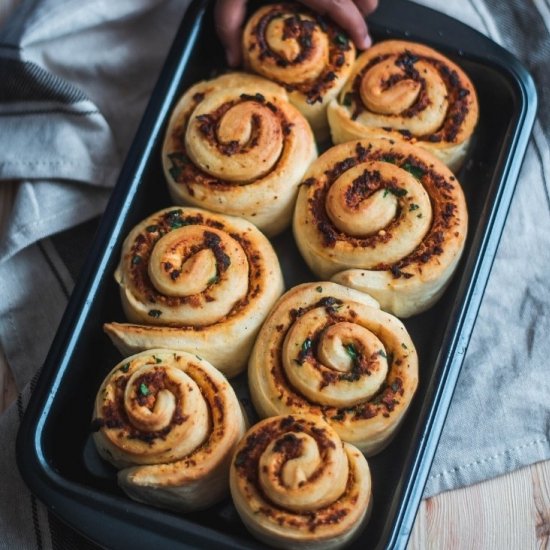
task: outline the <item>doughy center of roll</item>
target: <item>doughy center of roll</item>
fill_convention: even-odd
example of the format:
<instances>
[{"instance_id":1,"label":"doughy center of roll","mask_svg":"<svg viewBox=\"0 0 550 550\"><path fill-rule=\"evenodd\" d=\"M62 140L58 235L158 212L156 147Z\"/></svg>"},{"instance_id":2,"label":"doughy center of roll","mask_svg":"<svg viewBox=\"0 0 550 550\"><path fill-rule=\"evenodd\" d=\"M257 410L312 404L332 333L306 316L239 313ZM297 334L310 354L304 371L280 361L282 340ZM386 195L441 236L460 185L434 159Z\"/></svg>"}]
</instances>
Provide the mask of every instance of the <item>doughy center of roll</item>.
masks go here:
<instances>
[{"instance_id":1,"label":"doughy center of roll","mask_svg":"<svg viewBox=\"0 0 550 550\"><path fill-rule=\"evenodd\" d=\"M366 236L376 233L387 226L398 214L398 201L396 195L388 192L384 186L384 182L393 183L395 175L388 163L378 162L367 162L347 171L334 182L327 193L326 207L327 213L336 227L345 234L355 236Z\"/></svg>"},{"instance_id":2,"label":"doughy center of roll","mask_svg":"<svg viewBox=\"0 0 550 550\"><path fill-rule=\"evenodd\" d=\"M289 381L294 388L313 403L341 407L351 406L368 400L380 390L388 373L388 364L384 346L380 339L368 328L361 325L360 318L355 322L344 321L334 322L324 308L314 308L297 319L287 333L283 348L283 365ZM341 311L343 315L351 306L347 305Z\"/></svg>"},{"instance_id":3,"label":"doughy center of roll","mask_svg":"<svg viewBox=\"0 0 550 550\"><path fill-rule=\"evenodd\" d=\"M293 66L289 68L273 66L276 72L275 78L289 84L299 84L309 80L314 80L323 72L329 59L329 45L327 35L320 30L314 20L301 14L299 22L295 16L283 18L276 18L269 23L266 29L265 37L268 47Z\"/></svg>"},{"instance_id":4,"label":"doughy center of roll","mask_svg":"<svg viewBox=\"0 0 550 550\"><path fill-rule=\"evenodd\" d=\"M309 434L301 432L295 433L291 432L280 436L269 444L260 457L259 466L259 479L261 487L270 500L281 507L295 512L310 511L325 507L338 499L344 492L347 484L349 468L342 446L337 444L321 451L315 438Z\"/></svg>"},{"instance_id":5,"label":"doughy center of roll","mask_svg":"<svg viewBox=\"0 0 550 550\"><path fill-rule=\"evenodd\" d=\"M205 172L217 178L240 183L246 183L262 177L273 169L283 151L284 141L281 119L267 104L261 101L241 100L227 107L222 90L211 95L199 106L188 126L185 140L187 153L193 162ZM219 117L215 110L220 107L219 102L225 110Z\"/></svg>"},{"instance_id":6,"label":"doughy center of roll","mask_svg":"<svg viewBox=\"0 0 550 550\"><path fill-rule=\"evenodd\" d=\"M157 241L152 249L148 264L148 274L152 284L163 296L182 298L196 296L196 300L166 308L158 322L165 322L170 316L171 309L176 310L174 315L183 324L198 324L195 311L199 314L201 324L205 325L216 321L229 313L237 301L243 299L248 291L248 279L249 271L248 258L240 243L224 232L204 225L190 225L172 230Z\"/></svg>"},{"instance_id":7,"label":"doughy center of roll","mask_svg":"<svg viewBox=\"0 0 550 550\"><path fill-rule=\"evenodd\" d=\"M136 370L129 379L124 392L124 408L130 423L139 430L152 435L158 433L160 437L154 437L147 442L138 438L124 440L125 451L138 454L147 453L152 455L164 451L175 445L174 438L178 441L178 450L183 455L190 453L204 441L209 433L209 415L207 406L198 386L194 380L181 370L161 364L148 365ZM167 430L171 427L167 434L161 436L163 430Z\"/></svg>"},{"instance_id":8,"label":"doughy center of roll","mask_svg":"<svg viewBox=\"0 0 550 550\"><path fill-rule=\"evenodd\" d=\"M394 62L386 61L375 66L367 72L361 81L360 88L360 95L363 102L371 111L386 114L397 114L412 106L417 99L422 85L416 81L406 77L404 71L400 70L395 66ZM392 83L392 77L403 75L403 79Z\"/></svg>"},{"instance_id":9,"label":"doughy center of roll","mask_svg":"<svg viewBox=\"0 0 550 550\"><path fill-rule=\"evenodd\" d=\"M318 345L318 359L326 366L340 372L351 372L361 359L360 355L365 353L369 355L376 354L375 350L383 350L383 344L375 335L365 328L359 325L347 322L341 322L329 327L323 332ZM367 399L378 390L386 377L388 369L387 361L380 357L375 355L375 361L371 361L369 378L370 388L366 388L365 395Z\"/></svg>"},{"instance_id":10,"label":"doughy center of roll","mask_svg":"<svg viewBox=\"0 0 550 550\"><path fill-rule=\"evenodd\" d=\"M440 129L446 118L448 109L447 88L437 69L428 62L408 54L393 56L371 67L362 75L358 91L362 102L367 109L358 116L357 121L365 125L406 130L419 137L433 133Z\"/></svg>"},{"instance_id":11,"label":"doughy center of roll","mask_svg":"<svg viewBox=\"0 0 550 550\"><path fill-rule=\"evenodd\" d=\"M383 237L381 241L369 249L376 258L376 262L395 262L409 254L419 245L430 228L432 213L429 196L420 181L405 169L389 162L369 161L360 164L343 173L332 185L327 194L325 207L328 215L334 226L345 235L356 237L366 237L377 234Z\"/></svg>"},{"instance_id":12,"label":"doughy center of roll","mask_svg":"<svg viewBox=\"0 0 550 550\"><path fill-rule=\"evenodd\" d=\"M217 272L216 259L211 249L204 249L186 258L184 249L186 245L175 230L162 237L156 244L152 252L148 268L150 279L157 290L167 296L189 296L203 292L216 276Z\"/></svg>"}]
</instances>

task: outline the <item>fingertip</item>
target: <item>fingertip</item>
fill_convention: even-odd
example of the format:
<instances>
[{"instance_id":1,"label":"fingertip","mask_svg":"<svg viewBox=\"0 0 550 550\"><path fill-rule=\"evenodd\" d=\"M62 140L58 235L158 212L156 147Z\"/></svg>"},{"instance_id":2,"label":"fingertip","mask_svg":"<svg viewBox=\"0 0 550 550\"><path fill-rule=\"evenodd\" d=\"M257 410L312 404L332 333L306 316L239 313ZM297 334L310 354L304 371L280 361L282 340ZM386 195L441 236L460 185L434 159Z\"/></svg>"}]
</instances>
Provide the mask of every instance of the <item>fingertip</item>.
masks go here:
<instances>
[{"instance_id":1,"label":"fingertip","mask_svg":"<svg viewBox=\"0 0 550 550\"><path fill-rule=\"evenodd\" d=\"M356 28L352 38L354 43L359 50L364 50L369 48L372 44L372 40L366 28L359 30L358 32Z\"/></svg>"},{"instance_id":2,"label":"fingertip","mask_svg":"<svg viewBox=\"0 0 550 550\"><path fill-rule=\"evenodd\" d=\"M365 50L372 46L372 40L371 35L367 33L363 38L360 44L359 46L358 44L359 49Z\"/></svg>"}]
</instances>

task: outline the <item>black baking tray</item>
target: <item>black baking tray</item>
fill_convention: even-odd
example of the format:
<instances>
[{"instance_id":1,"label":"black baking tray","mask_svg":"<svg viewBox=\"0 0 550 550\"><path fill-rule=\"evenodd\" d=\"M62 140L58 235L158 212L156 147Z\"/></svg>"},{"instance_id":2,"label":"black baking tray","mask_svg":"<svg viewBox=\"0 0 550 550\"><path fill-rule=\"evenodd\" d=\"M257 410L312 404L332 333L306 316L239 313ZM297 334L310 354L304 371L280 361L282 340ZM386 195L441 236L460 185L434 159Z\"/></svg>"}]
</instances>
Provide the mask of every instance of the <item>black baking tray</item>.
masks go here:
<instances>
[{"instance_id":1,"label":"black baking tray","mask_svg":"<svg viewBox=\"0 0 550 550\"><path fill-rule=\"evenodd\" d=\"M17 457L21 474L32 491L61 519L94 542L109 548L147 547L262 548L244 529L229 498L207 511L183 516L130 501L117 486L113 469L100 460L90 439L90 420L96 393L104 376L121 358L101 329L104 322L124 319L113 274L124 237L135 224L156 210L171 205L161 168L160 151L168 116L181 92L195 82L224 70L224 50L215 38L211 1L195 0L185 15L98 230L97 235L49 353L17 437ZM512 55L476 31L448 17L405 0L384 0L369 22L374 39L399 38L416 40L435 47L459 63L474 81L480 99L480 121L468 159L459 175L469 207L469 234L463 258L451 285L434 308L405 322L419 351L421 384L399 434L385 451L369 460L373 476L374 507L370 524L351 548L402 548L406 546L497 248L535 116L537 99L534 84L528 72ZM315 279L307 270L288 231L273 241L281 261L287 287ZM236 383L242 395L245 384L243 375Z\"/></svg>"}]
</instances>

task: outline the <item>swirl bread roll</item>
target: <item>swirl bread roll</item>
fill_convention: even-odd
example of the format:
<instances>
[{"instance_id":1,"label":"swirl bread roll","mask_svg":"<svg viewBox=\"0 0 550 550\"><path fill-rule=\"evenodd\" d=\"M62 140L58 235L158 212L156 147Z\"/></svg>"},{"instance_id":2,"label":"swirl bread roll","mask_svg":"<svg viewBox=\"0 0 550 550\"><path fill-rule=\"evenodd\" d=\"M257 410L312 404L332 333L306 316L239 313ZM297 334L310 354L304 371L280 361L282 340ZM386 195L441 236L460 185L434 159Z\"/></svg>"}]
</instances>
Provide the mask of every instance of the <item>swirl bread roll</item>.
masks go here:
<instances>
[{"instance_id":1,"label":"swirl bread roll","mask_svg":"<svg viewBox=\"0 0 550 550\"><path fill-rule=\"evenodd\" d=\"M318 156L312 132L306 120L287 100L287 94L283 88L255 75L232 73L193 86L184 94L176 106L170 120L162 150L163 167L170 193L175 203L192 205L213 211L245 218L253 223L270 237L289 226L299 183L308 166Z\"/></svg>"},{"instance_id":2,"label":"swirl bread roll","mask_svg":"<svg viewBox=\"0 0 550 550\"><path fill-rule=\"evenodd\" d=\"M323 280L334 276L335 281L368 293L380 302L382 309L400 317L407 317L421 312L430 307L440 297L456 268L464 247L467 230L467 209L461 186L447 167L426 151L413 145L382 139L374 139L345 143L329 149L311 166L301 187L294 216L294 232L297 244L307 264Z\"/></svg>"},{"instance_id":3,"label":"swirl bread roll","mask_svg":"<svg viewBox=\"0 0 550 550\"><path fill-rule=\"evenodd\" d=\"M356 53L354 44L336 25L299 4L284 3L268 5L261 8L248 20L243 33L243 52L245 68L281 84L289 93L290 100L309 121L318 141L328 138L328 125L326 117L326 108L331 99L335 98L350 74Z\"/></svg>"},{"instance_id":4,"label":"swirl bread roll","mask_svg":"<svg viewBox=\"0 0 550 550\"><path fill-rule=\"evenodd\" d=\"M160 211L148 217L133 229L124 242L120 262L114 276L119 285L124 313L132 324L108 323L103 328L124 356L151 348L169 348L195 353L211 362L227 376L232 377L244 369L257 332L273 304L283 291L283 281L278 259L270 243L260 231L250 223L242 219L210 213L196 208L172 207Z\"/></svg>"},{"instance_id":5,"label":"swirl bread roll","mask_svg":"<svg viewBox=\"0 0 550 550\"><path fill-rule=\"evenodd\" d=\"M392 40L378 43L360 56L355 63L352 74L341 92L338 100L333 100L327 109L333 142L337 144L356 139L375 137L387 137L409 141L429 151L446 164L451 170L456 171L462 164L478 120L479 106L474 86L462 69L435 50L419 44L405 41Z\"/></svg>"},{"instance_id":6,"label":"swirl bread roll","mask_svg":"<svg viewBox=\"0 0 550 550\"><path fill-rule=\"evenodd\" d=\"M124 359L106 377L98 393L95 404L93 425L96 430L93 439L101 456L120 470L118 474L119 485L132 499L162 507L182 511L203 509L222 499L227 493L230 462L234 450L246 429L245 419L236 395L225 377L209 363L194 355L179 351L158 349L144 352Z\"/></svg>"},{"instance_id":7,"label":"swirl bread roll","mask_svg":"<svg viewBox=\"0 0 550 550\"><path fill-rule=\"evenodd\" d=\"M290 549L338 549L349 543L360 534L370 515L372 498L370 472L366 459L354 446L342 442L334 430L319 417L311 415L270 417L252 427L240 443L231 466L230 479L231 494L237 510L246 527L258 539L272 547Z\"/></svg>"},{"instance_id":8,"label":"swirl bread roll","mask_svg":"<svg viewBox=\"0 0 550 550\"><path fill-rule=\"evenodd\" d=\"M249 386L253 403L260 416L267 417L282 414L296 414L309 413L323 416L343 440L354 445L369 456L381 451L390 441L410 405L418 384L418 359L414 345L404 326L397 318L380 310L376 301L366 294L329 282L304 283L285 293L276 304L260 331L249 361Z\"/></svg>"}]
</instances>

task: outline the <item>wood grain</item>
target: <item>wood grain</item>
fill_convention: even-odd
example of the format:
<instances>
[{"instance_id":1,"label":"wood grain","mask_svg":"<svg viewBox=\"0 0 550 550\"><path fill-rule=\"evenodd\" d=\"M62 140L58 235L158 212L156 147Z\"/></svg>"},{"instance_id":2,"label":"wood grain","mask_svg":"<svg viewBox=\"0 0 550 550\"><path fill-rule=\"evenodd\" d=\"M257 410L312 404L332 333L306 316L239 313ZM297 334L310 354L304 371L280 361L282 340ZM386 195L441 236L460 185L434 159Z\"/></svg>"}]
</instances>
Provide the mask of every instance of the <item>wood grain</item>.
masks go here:
<instances>
[{"instance_id":1,"label":"wood grain","mask_svg":"<svg viewBox=\"0 0 550 550\"><path fill-rule=\"evenodd\" d=\"M441 549L466 550L545 549L550 548L550 461L545 461L469 487L444 493L422 502L408 546L408 550Z\"/></svg>"}]
</instances>

